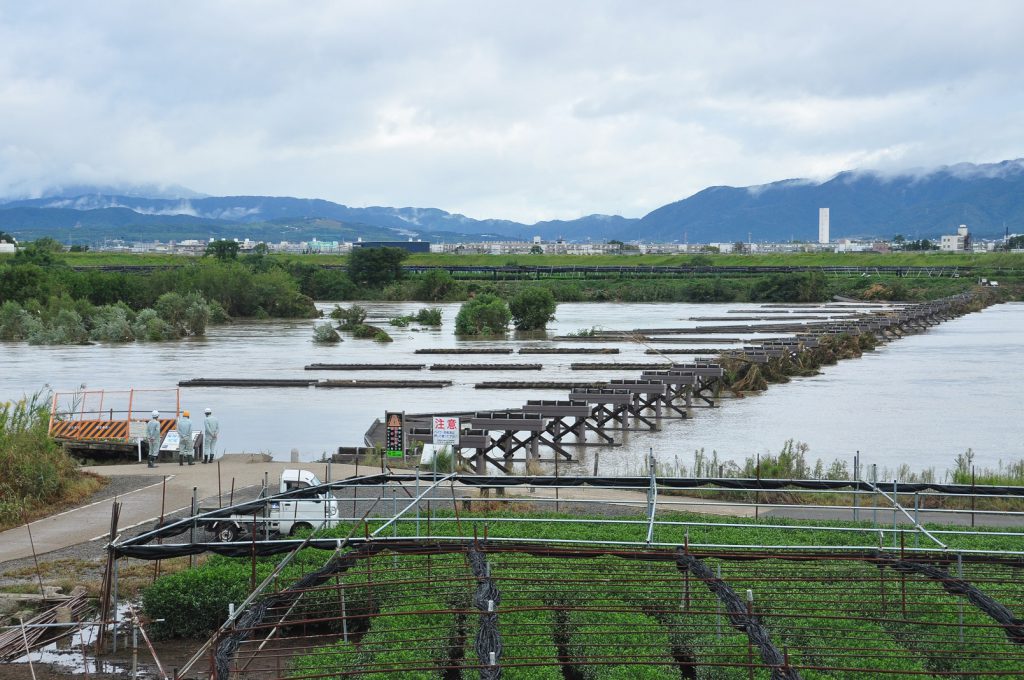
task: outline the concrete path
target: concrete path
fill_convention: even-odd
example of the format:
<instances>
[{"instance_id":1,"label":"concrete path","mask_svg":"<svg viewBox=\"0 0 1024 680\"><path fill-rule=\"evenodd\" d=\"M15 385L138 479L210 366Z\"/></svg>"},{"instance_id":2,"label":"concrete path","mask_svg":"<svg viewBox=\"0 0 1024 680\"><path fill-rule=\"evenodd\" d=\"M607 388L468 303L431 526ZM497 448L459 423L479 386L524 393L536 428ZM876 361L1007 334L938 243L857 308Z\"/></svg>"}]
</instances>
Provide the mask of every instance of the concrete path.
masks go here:
<instances>
[{"instance_id":1,"label":"concrete path","mask_svg":"<svg viewBox=\"0 0 1024 680\"><path fill-rule=\"evenodd\" d=\"M179 466L175 463L162 463L154 470L143 464L86 467L87 471L109 477L124 475L152 477L153 483L115 498L122 503L119 524L120 531L160 519L162 503L166 514L190 507L194 486L200 499L216 499L218 492L218 465L196 463L192 466ZM108 498L32 522L27 529L24 525L0 533L0 562L32 556L32 542L38 555L91 540L105 539L109 530L113 498ZM233 480L236 491L262 484L265 473L274 489L281 470L292 466L310 470L323 479L326 475L326 465L321 463L265 462L260 455L228 454L219 461L220 478L219 482L224 504L227 504ZM349 465L331 464L332 479L355 475L355 467ZM164 481L166 477L166 495L164 499Z\"/></svg>"},{"instance_id":2,"label":"concrete path","mask_svg":"<svg viewBox=\"0 0 1024 680\"><path fill-rule=\"evenodd\" d=\"M108 478L122 475L152 477L152 483L116 497L122 503L119 530L124 531L159 519L162 506L166 515L189 508L194 487L204 505L215 503L220 490L224 506L228 504L233 481L236 495L262 485L265 475L274 491L281 469L299 467L313 471L321 479L327 479L327 465L322 463L293 463L266 461L258 454L228 454L220 460L218 481L218 465L179 466L175 463L161 463L157 469L150 469L141 463L85 468ZM37 555L93 540L107 541L113 497L61 513L0 533L0 562L32 556L29 532ZM641 510L647 506L645 490L609 489L598 487L579 487L558 489L558 500L568 503L586 501L622 506L625 512ZM704 513L740 517L754 517L756 512L752 505L723 502L709 502L686 496L659 494L657 507L660 512L687 510ZM852 519L850 510L822 508L773 508L760 506L760 517L804 519ZM532 492L526 486L508 489L508 496L527 502L535 502L543 510L554 511L555 489L536 486ZM376 470L362 466L358 471L354 465L332 464L330 478L337 480L358 474L373 474ZM1019 518L978 517L978 525L1019 526ZM940 518L947 523L969 524L969 517L960 513L950 513ZM891 508L878 510L879 522L891 526L893 512ZM478 496L481 488L459 486L459 497ZM860 520L872 517L870 508L861 508ZM405 484L408 498L415 492L412 482ZM906 519L898 516L900 524Z\"/></svg>"}]
</instances>

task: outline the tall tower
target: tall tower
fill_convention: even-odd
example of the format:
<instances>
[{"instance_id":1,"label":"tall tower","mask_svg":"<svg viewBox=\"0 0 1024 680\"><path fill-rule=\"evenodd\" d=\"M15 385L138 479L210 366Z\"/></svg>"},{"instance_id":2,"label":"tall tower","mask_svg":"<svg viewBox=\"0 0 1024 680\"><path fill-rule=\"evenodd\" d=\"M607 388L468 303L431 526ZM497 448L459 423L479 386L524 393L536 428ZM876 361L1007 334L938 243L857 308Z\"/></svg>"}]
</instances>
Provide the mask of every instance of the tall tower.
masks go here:
<instances>
[{"instance_id":1,"label":"tall tower","mask_svg":"<svg viewBox=\"0 0 1024 680\"><path fill-rule=\"evenodd\" d=\"M819 229L818 240L819 244L829 244L829 208L819 208Z\"/></svg>"}]
</instances>

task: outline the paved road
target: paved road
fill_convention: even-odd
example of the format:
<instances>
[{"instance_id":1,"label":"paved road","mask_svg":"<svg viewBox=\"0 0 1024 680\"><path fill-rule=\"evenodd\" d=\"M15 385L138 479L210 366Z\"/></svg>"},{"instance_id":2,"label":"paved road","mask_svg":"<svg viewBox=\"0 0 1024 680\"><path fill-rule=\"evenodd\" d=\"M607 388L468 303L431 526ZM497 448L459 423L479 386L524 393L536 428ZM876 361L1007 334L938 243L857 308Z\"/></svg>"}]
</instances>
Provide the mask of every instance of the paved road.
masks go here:
<instances>
[{"instance_id":1,"label":"paved road","mask_svg":"<svg viewBox=\"0 0 1024 680\"><path fill-rule=\"evenodd\" d=\"M273 487L282 469L299 466L311 470L321 477L326 476L326 464L265 462L260 455L228 454L219 461L220 479L217 465L179 466L173 463L162 463L153 470L142 464L88 467L84 469L109 477L124 475L152 477L152 484L116 497L122 504L119 527L122 531L158 519L163 505L166 514L189 507L194 486L200 499L217 498L219 485L226 505L233 482L236 491L262 483L266 473ZM32 522L27 530L25 525L0 533L0 562L31 556L33 543L37 555L102 537L109 531L112 499L109 498ZM332 479L355 475L355 466L334 464L330 467ZM166 479L166 497L162 498Z\"/></svg>"},{"instance_id":2,"label":"paved road","mask_svg":"<svg viewBox=\"0 0 1024 680\"><path fill-rule=\"evenodd\" d=\"M189 508L194 486L204 504L215 503L219 491L227 506L232 483L237 493L261 485L266 475L273 487L282 469L299 465L326 479L326 464L265 462L260 455L231 454L221 458L218 477L218 466L197 464L190 467L163 462L156 470L139 464L85 468L105 476L151 476L152 483L116 497L122 504L119 529L123 531L158 520L163 506L165 514ZM109 528L112 499L109 498L30 523L31 537L38 555L96 539L104 539ZM625 514L645 511L646 491L582 487L559 489L558 499L580 511L618 508ZM683 510L741 517L755 517L753 506L723 502L712 504L688 497L660 495L658 511ZM822 508L773 508L761 506L756 516L797 519L853 519L849 510ZM0 562L32 556L32 549L27 528L22 526L0 533ZM555 490L546 487L522 488L508 490L508 495L538 505L541 510L554 511ZM978 526L1020 526L1019 518L978 515ZM965 513L931 514L927 519L952 524L970 525L970 519ZM340 479L358 473L354 465L331 464L331 479ZM876 511L880 526L892 526L893 512L891 508ZM461 487L457 496L476 495L480 489ZM861 508L860 520L871 520L871 508ZM381 506L379 513L387 514L396 500ZM413 493L412 483L407 485L406 497ZM896 520L903 526L907 523L901 514ZM363 465L361 473L371 472Z\"/></svg>"}]
</instances>

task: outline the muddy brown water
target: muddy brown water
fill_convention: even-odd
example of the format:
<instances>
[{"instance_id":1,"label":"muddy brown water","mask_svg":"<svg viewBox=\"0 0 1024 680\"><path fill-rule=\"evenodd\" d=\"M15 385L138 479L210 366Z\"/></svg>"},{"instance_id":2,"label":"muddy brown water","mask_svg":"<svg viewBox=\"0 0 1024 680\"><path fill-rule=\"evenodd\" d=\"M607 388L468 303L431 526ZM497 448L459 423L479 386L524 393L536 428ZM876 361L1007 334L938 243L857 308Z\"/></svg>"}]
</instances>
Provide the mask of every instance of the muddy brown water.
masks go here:
<instances>
[{"instance_id":1,"label":"muddy brown water","mask_svg":"<svg viewBox=\"0 0 1024 680\"><path fill-rule=\"evenodd\" d=\"M915 469L949 467L957 454L972 447L977 466L992 466L1024 456L1024 417L1020 397L1020 367L1024 362L1024 302L995 306L886 345L860 359L825 368L821 375L772 386L762 395L725 401L720 409L695 411L690 421L664 421L662 431L622 433L623 447L579 449L579 463L564 465L563 473L592 471L594 455L599 455L601 473L636 473L649 449L663 464L690 466L695 449L703 448L729 460L778 451L788 438L808 443L814 457L850 459L860 449L863 461L893 468L904 463ZM561 304L547 334L516 336L495 340L459 340L452 331L459 304L442 304L445 325L440 329L387 327L387 318L417 311L422 303L364 303L372 323L386 327L396 342L383 345L344 334L345 342L325 347L311 342L314 320L245 322L210 328L207 337L157 344L38 347L0 342L0 401L42 389L167 387L189 377L291 378L337 379L337 371L303 371L311 363L451 363L454 357L414 354L417 348L468 347L517 348L574 345L547 339L582 329L621 331L646 327L699 327L690 317L723 316L728 308L758 312L759 305L626 304L604 303ZM182 405L199 415L205 406L213 407L222 425L221 447L234 452L268 452L277 460L287 460L295 447L301 461L313 461L340 445L362 445L365 430L388 409L420 414L437 410L487 410L518 407L530 399L566 399L566 390L478 390L472 386L482 380L519 380L522 373L494 371L387 371L388 379L450 378L454 385L440 389L183 388ZM544 364L538 381L585 381L637 376L639 372L611 375L606 371L570 371L570 364L589 356L529 355ZM615 362L651 362L643 344L621 341L599 345L620 348ZM380 379L381 371L346 372L345 378ZM493 364L518 362L519 354L493 358ZM164 404L135 403L145 411ZM742 334L743 338L756 339L768 335Z\"/></svg>"}]
</instances>

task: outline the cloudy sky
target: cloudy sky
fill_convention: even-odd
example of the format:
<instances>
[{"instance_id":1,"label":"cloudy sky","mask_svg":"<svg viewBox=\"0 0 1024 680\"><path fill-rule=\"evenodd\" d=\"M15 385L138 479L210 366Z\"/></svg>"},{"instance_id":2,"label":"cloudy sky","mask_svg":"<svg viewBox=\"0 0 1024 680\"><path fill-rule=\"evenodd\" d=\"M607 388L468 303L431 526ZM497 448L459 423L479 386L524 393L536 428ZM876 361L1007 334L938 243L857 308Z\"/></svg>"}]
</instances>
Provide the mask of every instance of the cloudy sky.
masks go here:
<instances>
[{"instance_id":1,"label":"cloudy sky","mask_svg":"<svg viewBox=\"0 0 1024 680\"><path fill-rule=\"evenodd\" d=\"M206 194L265 194L324 198L347 204L437 207L479 218L496 217L529 221L603 213L637 216L713 184L747 185L794 177L825 178L843 169L872 168L888 172L962 162L990 162L1024 156L1024 2L998 1L770 2L516 0L304 2L214 1L92 2L0 2L0 196L34 195L55 184L176 183Z\"/></svg>"}]
</instances>

